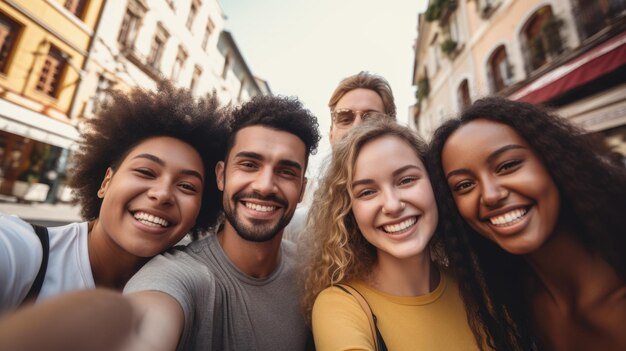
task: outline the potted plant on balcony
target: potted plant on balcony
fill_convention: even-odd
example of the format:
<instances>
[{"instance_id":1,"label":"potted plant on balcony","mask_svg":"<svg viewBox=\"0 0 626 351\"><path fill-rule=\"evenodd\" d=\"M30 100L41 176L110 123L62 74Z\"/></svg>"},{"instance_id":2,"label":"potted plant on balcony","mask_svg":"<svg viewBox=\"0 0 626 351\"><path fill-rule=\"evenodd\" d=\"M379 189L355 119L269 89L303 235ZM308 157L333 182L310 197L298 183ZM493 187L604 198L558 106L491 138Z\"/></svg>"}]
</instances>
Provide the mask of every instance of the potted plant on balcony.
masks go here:
<instances>
[{"instance_id":1,"label":"potted plant on balcony","mask_svg":"<svg viewBox=\"0 0 626 351\"><path fill-rule=\"evenodd\" d=\"M440 44L441 49L444 54L445 54L451 59L453 58L457 48L458 44L457 42L449 38L448 38Z\"/></svg>"}]
</instances>

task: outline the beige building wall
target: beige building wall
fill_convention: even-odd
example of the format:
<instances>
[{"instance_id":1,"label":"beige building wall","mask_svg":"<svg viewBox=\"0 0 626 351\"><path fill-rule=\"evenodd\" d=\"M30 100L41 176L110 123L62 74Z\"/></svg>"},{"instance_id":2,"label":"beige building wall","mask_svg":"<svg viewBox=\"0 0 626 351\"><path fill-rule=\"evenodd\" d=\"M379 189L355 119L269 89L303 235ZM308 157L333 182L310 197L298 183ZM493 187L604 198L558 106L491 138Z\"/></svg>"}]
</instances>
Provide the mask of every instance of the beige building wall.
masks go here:
<instances>
[{"instance_id":1,"label":"beige building wall","mask_svg":"<svg viewBox=\"0 0 626 351\"><path fill-rule=\"evenodd\" d=\"M417 87L416 102L412 124L426 140L444 120L459 113L465 104L487 95L496 94L526 101L529 93L541 94L554 80L563 78L574 80L583 75L585 52L593 53L605 43L611 42L611 49L603 49L597 56L612 55L613 61L620 61L612 69L615 73L602 73L589 81L576 82L573 87L560 91L557 96L535 97L530 102L549 105L559 114L591 132L600 132L620 150L626 151L626 89L610 75L623 75L626 68L626 61L620 53L625 39L620 39L626 31L626 1L552 0L443 0L441 16L432 21L427 21L428 12L419 15L418 32L415 49L414 83ZM533 20L544 15L558 23L555 40L563 49L554 51L543 22ZM533 61L537 56L537 41L530 42L526 37L533 26L541 33L540 43L546 59L537 65ZM442 44L449 37L458 42L451 55L442 54ZM468 87L465 102L460 88L466 79ZM504 62L496 59L502 47L506 53ZM429 89L420 89L427 77ZM430 1L429 7L438 2ZM590 22L594 29L590 31Z\"/></svg>"}]
</instances>

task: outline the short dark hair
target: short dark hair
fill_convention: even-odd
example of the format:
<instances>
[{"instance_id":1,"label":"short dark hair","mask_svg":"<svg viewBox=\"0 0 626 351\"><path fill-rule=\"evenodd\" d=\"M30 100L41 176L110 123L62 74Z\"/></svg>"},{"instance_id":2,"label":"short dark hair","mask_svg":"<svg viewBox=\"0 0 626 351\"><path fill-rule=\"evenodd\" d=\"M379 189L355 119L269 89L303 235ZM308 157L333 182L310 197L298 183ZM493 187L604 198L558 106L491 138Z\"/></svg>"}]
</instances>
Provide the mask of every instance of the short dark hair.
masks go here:
<instances>
[{"instance_id":1,"label":"short dark hair","mask_svg":"<svg viewBox=\"0 0 626 351\"><path fill-rule=\"evenodd\" d=\"M619 234L626 226L626 173L623 165L611 161L612 153L603 141L570 124L564 119L540 107L528 103L512 101L499 97L488 97L477 101L462 113L460 117L448 121L436 130L430 148L430 174L440 213L443 240L452 267L459 280L459 287L467 307L470 324L478 340L484 337L493 348L499 350L536 349L529 306L524 304L524 285L519 276L528 267L522 257L508 253L476 232L460 217L446 180L441 158L444 145L450 136L462 126L477 119L484 119L507 125L522 137L541 160L558 188L561 198L561 212L571 220L575 220L579 230L577 234L582 243L610 263L622 278L626 278L626 236Z\"/></svg>"},{"instance_id":2,"label":"short dark hair","mask_svg":"<svg viewBox=\"0 0 626 351\"><path fill-rule=\"evenodd\" d=\"M307 152L305 156L305 169L310 154L316 154L318 143L321 138L318 128L319 126L317 119L308 109L304 108L301 102L296 97L275 96L269 95L263 96L259 95L254 97L249 101L229 111L227 119L230 133L226 146L224 161L228 158L228 154L232 148L238 131L244 128L258 125L293 134L303 141Z\"/></svg>"},{"instance_id":3,"label":"short dark hair","mask_svg":"<svg viewBox=\"0 0 626 351\"><path fill-rule=\"evenodd\" d=\"M214 167L223 152L226 130L221 122L218 99L213 95L196 100L188 89L176 88L169 82L164 81L159 83L157 91L149 91L137 88L127 93L111 91L111 102L103 107L102 111L96 118L87 120L79 142L79 148L73 156L69 182L74 191L74 203L80 203L82 217L87 220L93 220L99 216L102 200L96 196L109 166L115 171L132 148L146 139L159 136L169 136L185 142L193 147L198 153L203 161L205 177L201 210L192 232L197 233L204 231L215 225L221 209L221 197L216 185Z\"/></svg>"}]
</instances>

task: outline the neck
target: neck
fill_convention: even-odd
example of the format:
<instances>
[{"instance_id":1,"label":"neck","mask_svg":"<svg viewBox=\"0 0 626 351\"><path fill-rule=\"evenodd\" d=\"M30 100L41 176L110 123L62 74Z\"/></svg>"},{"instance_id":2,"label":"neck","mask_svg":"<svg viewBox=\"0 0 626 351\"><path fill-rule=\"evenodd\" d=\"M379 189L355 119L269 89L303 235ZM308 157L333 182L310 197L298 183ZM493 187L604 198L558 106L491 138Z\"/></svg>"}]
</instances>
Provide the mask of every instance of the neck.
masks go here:
<instances>
[{"instance_id":1,"label":"neck","mask_svg":"<svg viewBox=\"0 0 626 351\"><path fill-rule=\"evenodd\" d=\"M124 250L116 243L111 238L103 229L98 219L89 223L88 248L89 259L94 280L97 287L103 287L118 290L122 290L127 281L150 259L132 255Z\"/></svg>"},{"instance_id":2,"label":"neck","mask_svg":"<svg viewBox=\"0 0 626 351\"><path fill-rule=\"evenodd\" d=\"M368 283L372 286L381 291L396 296L416 296L425 295L435 290L439 283L440 279L439 271L431 261L429 253L427 249L423 254L413 257L405 259L398 259L387 254L379 251L377 260L374 266Z\"/></svg>"},{"instance_id":3,"label":"neck","mask_svg":"<svg viewBox=\"0 0 626 351\"><path fill-rule=\"evenodd\" d=\"M538 249L525 257L536 277L538 282L537 288L546 292L555 303L565 309L592 302L603 296L608 292L624 284L615 271L602 257L588 250L572 231L560 230L554 232L547 242Z\"/></svg>"},{"instance_id":4,"label":"neck","mask_svg":"<svg viewBox=\"0 0 626 351\"><path fill-rule=\"evenodd\" d=\"M271 240L264 242L258 242L248 241L240 237L234 228L226 221L223 230L217 234L221 246L225 254L238 269L250 276L256 278L265 278L274 272L280 262L280 248L282 237L282 232L277 235Z\"/></svg>"}]
</instances>

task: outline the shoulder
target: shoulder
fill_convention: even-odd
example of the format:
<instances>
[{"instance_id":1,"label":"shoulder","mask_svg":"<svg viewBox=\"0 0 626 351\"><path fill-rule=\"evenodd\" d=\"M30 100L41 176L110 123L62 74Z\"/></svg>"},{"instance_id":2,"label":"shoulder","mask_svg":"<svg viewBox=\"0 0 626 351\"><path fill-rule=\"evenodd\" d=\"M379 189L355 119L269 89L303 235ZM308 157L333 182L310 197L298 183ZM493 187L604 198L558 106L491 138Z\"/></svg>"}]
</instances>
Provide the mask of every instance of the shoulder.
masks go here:
<instances>
[{"instance_id":1,"label":"shoulder","mask_svg":"<svg viewBox=\"0 0 626 351\"><path fill-rule=\"evenodd\" d=\"M367 317L354 296L340 288L335 286L332 286L325 289L318 295L314 303L313 310L313 321L318 320L334 319L339 318L345 320L365 320L367 323Z\"/></svg>"},{"instance_id":2,"label":"shoulder","mask_svg":"<svg viewBox=\"0 0 626 351\"><path fill-rule=\"evenodd\" d=\"M17 306L26 295L40 268L43 252L41 243L34 230L31 225L17 217L3 214L0 214L0 312L13 306Z\"/></svg>"},{"instance_id":3,"label":"shoulder","mask_svg":"<svg viewBox=\"0 0 626 351\"><path fill-rule=\"evenodd\" d=\"M337 287L329 287L321 292L316 299L313 307L312 316L312 324L315 342L316 346L318 350L335 350L351 348L366 350L374 350L374 341L372 336L368 318L364 311L354 297L350 294Z\"/></svg>"}]
</instances>

